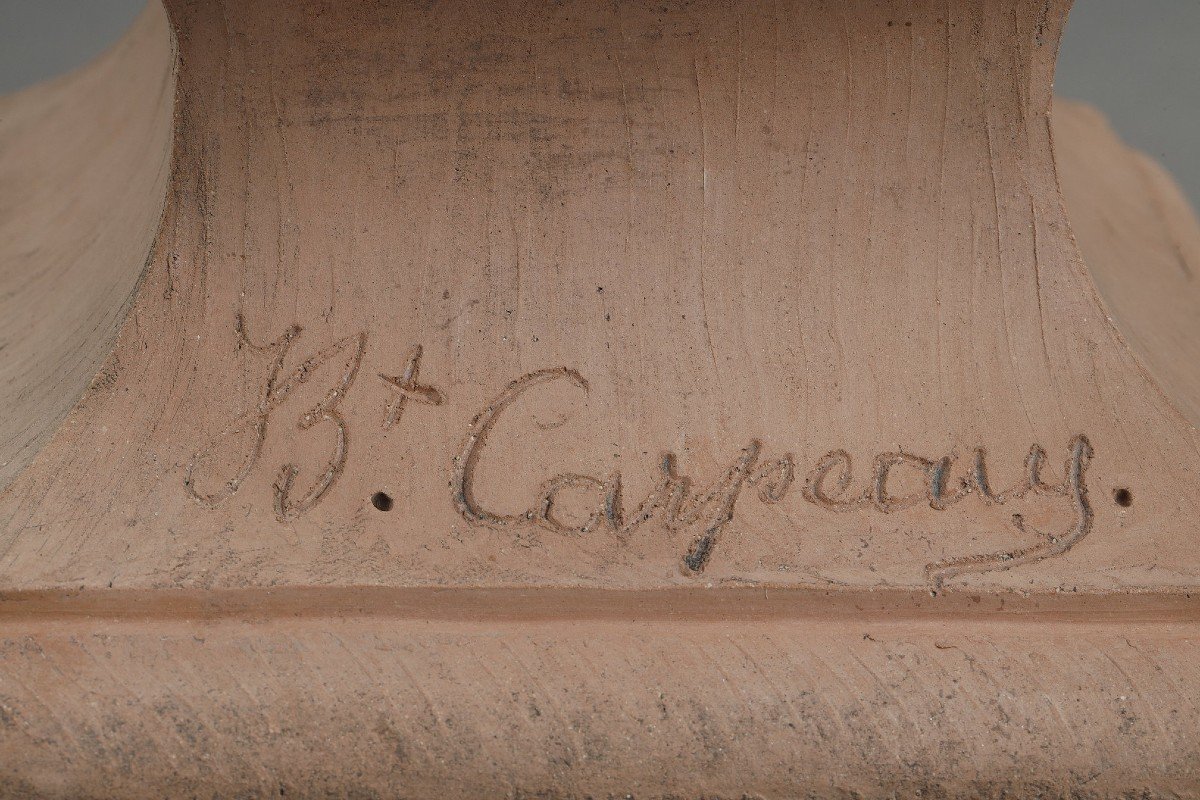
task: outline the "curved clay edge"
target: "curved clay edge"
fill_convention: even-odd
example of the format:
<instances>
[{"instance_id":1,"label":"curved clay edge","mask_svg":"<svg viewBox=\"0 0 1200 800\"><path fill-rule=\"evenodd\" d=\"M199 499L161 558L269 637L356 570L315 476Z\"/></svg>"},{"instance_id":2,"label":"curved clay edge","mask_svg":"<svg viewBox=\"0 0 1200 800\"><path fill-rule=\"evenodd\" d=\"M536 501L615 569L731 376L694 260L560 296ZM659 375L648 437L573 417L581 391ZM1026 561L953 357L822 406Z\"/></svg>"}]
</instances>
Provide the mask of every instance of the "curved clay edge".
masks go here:
<instances>
[{"instance_id":1,"label":"curved clay edge","mask_svg":"<svg viewBox=\"0 0 1200 800\"><path fill-rule=\"evenodd\" d=\"M0 99L0 183L8 187L0 206L0 406L6 410L0 425L0 490L8 486L55 434L90 386L105 380L118 335L149 264L165 207L172 148L177 49L161 2L152 0L122 39L94 62L69 74Z\"/></svg>"},{"instance_id":2,"label":"curved clay edge","mask_svg":"<svg viewBox=\"0 0 1200 800\"><path fill-rule=\"evenodd\" d=\"M1086 103L1055 97L1051 120L1056 174L1069 229L1098 300L1115 332L1169 406L1193 429L1200 425L1200 374L1193 368L1200 356L1200 285L1194 278L1200 270L1200 221L1171 175L1155 160L1121 140L1102 113Z\"/></svg>"}]
</instances>

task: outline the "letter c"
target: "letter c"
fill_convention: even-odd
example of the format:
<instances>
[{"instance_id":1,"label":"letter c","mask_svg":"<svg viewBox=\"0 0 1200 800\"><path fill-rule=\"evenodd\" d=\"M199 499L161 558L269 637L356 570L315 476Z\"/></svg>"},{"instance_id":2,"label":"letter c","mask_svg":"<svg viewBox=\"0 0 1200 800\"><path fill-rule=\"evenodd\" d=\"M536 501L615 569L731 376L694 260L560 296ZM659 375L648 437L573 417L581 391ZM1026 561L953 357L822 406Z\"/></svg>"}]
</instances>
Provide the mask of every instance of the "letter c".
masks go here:
<instances>
[{"instance_id":1,"label":"letter c","mask_svg":"<svg viewBox=\"0 0 1200 800\"><path fill-rule=\"evenodd\" d=\"M473 497L473 474L488 434L496 423L503 410L530 388L542 384L565 379L582 390L585 394L589 392L589 384L578 371L565 367L555 367L532 372L513 381L482 411L473 418L462 451L454 460L451 483L455 508L469 522L478 522L496 526L535 521L538 512L535 508L520 514L504 515L493 513L479 506Z\"/></svg>"}]
</instances>

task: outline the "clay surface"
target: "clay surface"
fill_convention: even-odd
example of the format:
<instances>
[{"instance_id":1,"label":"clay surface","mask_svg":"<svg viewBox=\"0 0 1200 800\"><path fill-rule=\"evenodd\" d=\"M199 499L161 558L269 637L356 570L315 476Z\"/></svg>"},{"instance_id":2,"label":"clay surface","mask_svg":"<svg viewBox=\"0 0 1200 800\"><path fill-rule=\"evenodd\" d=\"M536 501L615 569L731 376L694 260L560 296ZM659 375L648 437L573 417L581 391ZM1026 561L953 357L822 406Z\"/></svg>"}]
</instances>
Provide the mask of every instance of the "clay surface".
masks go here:
<instances>
[{"instance_id":1,"label":"clay surface","mask_svg":"<svg viewBox=\"0 0 1200 800\"><path fill-rule=\"evenodd\" d=\"M1053 66L1067 1L626 4L482 2L341 4L170 0L149 12L126 46L145 86L176 87L166 208L152 245L139 232L162 198L144 154L116 266L88 273L98 286L78 337L88 353L55 385L88 387L60 425L53 407L18 424L54 433L0 497L0 780L8 794L591 797L1200 796L1200 699L1197 692L1200 371L1195 370L1200 228L1167 175L1119 142L1089 109L1050 101ZM20 116L67 85L9 100ZM121 321L115 345L96 333Z\"/></svg>"},{"instance_id":2,"label":"clay surface","mask_svg":"<svg viewBox=\"0 0 1200 800\"><path fill-rule=\"evenodd\" d=\"M45 85L0 98L0 283L0 408L0 487L5 487L44 446L110 356L117 330L129 310L135 285L147 268L151 246L161 221L169 172L175 56L165 13L152 4L121 43L91 65Z\"/></svg>"}]
</instances>

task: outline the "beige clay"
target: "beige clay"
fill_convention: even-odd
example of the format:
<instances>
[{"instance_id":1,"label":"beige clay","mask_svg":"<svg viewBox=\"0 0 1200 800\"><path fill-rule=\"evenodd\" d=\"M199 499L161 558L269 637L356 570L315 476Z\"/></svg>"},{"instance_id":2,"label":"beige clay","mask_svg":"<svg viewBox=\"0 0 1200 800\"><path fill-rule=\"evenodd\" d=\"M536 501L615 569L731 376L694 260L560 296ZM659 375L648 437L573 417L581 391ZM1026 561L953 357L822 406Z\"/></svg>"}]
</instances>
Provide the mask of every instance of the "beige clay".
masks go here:
<instances>
[{"instance_id":1,"label":"beige clay","mask_svg":"<svg viewBox=\"0 0 1200 800\"><path fill-rule=\"evenodd\" d=\"M634 4L169 2L150 6L124 43L90 69L0 101L0 257L5 415L0 431L0 793L7 796L850 797L1200 797L1199 374L1200 228L1169 176L1120 143L1092 109L1050 101L1054 61L1069 2L1038 0Z\"/></svg>"}]
</instances>

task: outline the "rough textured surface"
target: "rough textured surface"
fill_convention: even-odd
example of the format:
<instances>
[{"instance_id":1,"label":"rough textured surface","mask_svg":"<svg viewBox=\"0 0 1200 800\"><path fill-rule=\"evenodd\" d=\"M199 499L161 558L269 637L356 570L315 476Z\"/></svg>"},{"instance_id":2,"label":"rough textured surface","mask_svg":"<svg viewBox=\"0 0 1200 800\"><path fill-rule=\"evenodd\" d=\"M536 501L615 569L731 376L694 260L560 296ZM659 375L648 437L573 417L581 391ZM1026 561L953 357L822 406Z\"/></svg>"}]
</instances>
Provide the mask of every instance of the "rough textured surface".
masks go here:
<instances>
[{"instance_id":1,"label":"rough textured surface","mask_svg":"<svg viewBox=\"0 0 1200 800\"><path fill-rule=\"evenodd\" d=\"M1197 514L1196 433L1147 374L1111 323L1071 240L1053 167L1048 111L1053 56L1064 8L1033 3L820 6L800 3L773 12L711 4L651 11L634 7L443 5L306 6L286 15L261 2L172 6L182 60L174 177L153 263L103 375L53 441L0 501L0 578L9 588L347 583L640 587L695 582L931 587L946 580L976 587L1043 590L1193 587L1200 559L1189 522ZM371 506L377 491L395 499L390 513ZM1117 488L1132 491L1131 508L1112 502Z\"/></svg>"},{"instance_id":2,"label":"rough textured surface","mask_svg":"<svg viewBox=\"0 0 1200 800\"><path fill-rule=\"evenodd\" d=\"M577 3L299 4L170 1L180 58L172 179L150 266L104 370L50 442L0 497L0 768L8 794L477 796L1197 796L1200 475L1190 251L1195 222L1163 176L1134 185L1119 179L1138 160L1077 108L1063 109L1052 148L1049 87L1065 1L614 4Z\"/></svg>"},{"instance_id":3,"label":"rough textured surface","mask_svg":"<svg viewBox=\"0 0 1200 800\"><path fill-rule=\"evenodd\" d=\"M110 793L133 797L187 796L784 798L799 797L1195 797L1198 776L1197 626L1162 625L1127 631L1104 626L1048 624L1031 651L1027 626L998 623L778 622L769 624L573 621L503 626L469 623L327 619L302 622L108 625L100 634L65 623L11 631L0 649L8 673L0 709L6 716L5 746L23 759L0 764L7 785L64 797Z\"/></svg>"}]
</instances>

